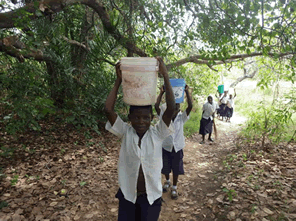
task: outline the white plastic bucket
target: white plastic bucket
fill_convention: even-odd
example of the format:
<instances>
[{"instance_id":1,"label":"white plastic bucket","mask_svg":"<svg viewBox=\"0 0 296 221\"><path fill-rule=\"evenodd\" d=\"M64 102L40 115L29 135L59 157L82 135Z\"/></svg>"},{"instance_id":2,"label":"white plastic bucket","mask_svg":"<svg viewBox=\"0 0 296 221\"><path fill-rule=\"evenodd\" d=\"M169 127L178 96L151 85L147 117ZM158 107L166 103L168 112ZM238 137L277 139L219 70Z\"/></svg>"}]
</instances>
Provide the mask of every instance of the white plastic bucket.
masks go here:
<instances>
[{"instance_id":1,"label":"white plastic bucket","mask_svg":"<svg viewBox=\"0 0 296 221\"><path fill-rule=\"evenodd\" d=\"M143 57L145 58L130 57L126 57L121 59L121 66L120 66L122 73L122 78L123 98L124 102L130 105L141 106L150 105L154 105L156 100L157 76L158 67L158 63L157 59L153 58L149 58Z\"/></svg>"}]
</instances>

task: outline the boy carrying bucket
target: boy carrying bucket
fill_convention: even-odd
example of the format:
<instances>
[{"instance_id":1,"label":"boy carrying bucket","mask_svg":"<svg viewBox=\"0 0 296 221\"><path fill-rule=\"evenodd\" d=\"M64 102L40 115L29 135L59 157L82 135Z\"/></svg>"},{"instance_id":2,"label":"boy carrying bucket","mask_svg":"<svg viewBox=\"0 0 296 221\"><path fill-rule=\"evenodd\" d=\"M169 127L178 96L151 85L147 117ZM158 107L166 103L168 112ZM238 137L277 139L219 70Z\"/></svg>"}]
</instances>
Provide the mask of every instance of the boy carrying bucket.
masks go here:
<instances>
[{"instance_id":1,"label":"boy carrying bucket","mask_svg":"<svg viewBox=\"0 0 296 221\"><path fill-rule=\"evenodd\" d=\"M162 143L166 137L174 132L173 124L171 122L174 113L175 105L175 101L173 91L169 79L166 67L162 59L158 57L159 67L159 72L163 75L165 86L167 89L166 97L167 109L164 113L162 119L154 126L150 126L153 117L151 105L147 106L130 106L128 117L132 125L126 123L115 113L114 108L115 103L119 87L122 81L120 66L118 63L116 66L117 79L113 88L107 98L105 105L105 110L108 121L105 128L117 136L122 139L118 165L118 171L119 189L115 197L119 199L118 221L157 221L160 213L161 207L162 186L161 181L162 155Z\"/></svg>"},{"instance_id":2,"label":"boy carrying bucket","mask_svg":"<svg viewBox=\"0 0 296 221\"><path fill-rule=\"evenodd\" d=\"M185 112L180 112L180 103L176 103L175 109L172 120L175 130L174 134L170 135L162 144L163 150L162 149L163 155L163 165L162 172L165 176L166 180L163 186L163 192L167 192L171 185L170 179L169 175L172 170L173 172L173 185L171 189L171 199L177 199L178 197L177 188L178 176L184 174L183 161L183 149L185 146L185 140L184 136L183 129L185 122L189 119L189 115L192 109L192 100L191 96L189 92L189 88L186 84L185 88L185 92L187 97L188 106ZM155 108L160 119L162 118L164 113L160 110L159 105L161 100L164 93L164 87L162 87L159 95L155 104Z\"/></svg>"}]
</instances>

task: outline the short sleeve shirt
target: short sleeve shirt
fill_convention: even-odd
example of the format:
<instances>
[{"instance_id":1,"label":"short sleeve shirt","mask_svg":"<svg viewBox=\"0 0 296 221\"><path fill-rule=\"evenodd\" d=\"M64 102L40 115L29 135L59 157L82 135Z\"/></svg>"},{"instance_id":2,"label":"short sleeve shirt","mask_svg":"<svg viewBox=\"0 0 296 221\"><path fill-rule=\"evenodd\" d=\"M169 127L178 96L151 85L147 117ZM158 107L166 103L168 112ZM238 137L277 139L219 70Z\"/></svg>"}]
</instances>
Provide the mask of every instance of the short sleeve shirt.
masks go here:
<instances>
[{"instance_id":1,"label":"short sleeve shirt","mask_svg":"<svg viewBox=\"0 0 296 221\"><path fill-rule=\"evenodd\" d=\"M210 117L211 121L213 119L212 115L214 114L217 109L218 106L216 102L212 102L212 104L211 104L208 102L204 104L203 107L203 113L202 117L205 119L209 119Z\"/></svg>"},{"instance_id":2,"label":"short sleeve shirt","mask_svg":"<svg viewBox=\"0 0 296 221\"><path fill-rule=\"evenodd\" d=\"M185 143L184 130L183 131L184 125L189 118L186 111L183 112L179 112L176 117L174 121L172 122L174 125L175 132L171 135L166 138L163 143L163 148L167 151L172 152L173 148L175 149L175 152L177 152L185 147ZM162 117L163 113L162 111L160 114L160 118Z\"/></svg>"},{"instance_id":3,"label":"short sleeve shirt","mask_svg":"<svg viewBox=\"0 0 296 221\"><path fill-rule=\"evenodd\" d=\"M229 108L233 108L234 106L234 98L230 99L229 97L228 102L229 103L227 103Z\"/></svg>"},{"instance_id":4,"label":"short sleeve shirt","mask_svg":"<svg viewBox=\"0 0 296 221\"><path fill-rule=\"evenodd\" d=\"M137 184L140 166L141 164L144 175L146 191L149 204L152 205L154 201L162 196L161 172L162 166L162 144L166 137L174 133L174 125L171 123L169 127L161 120L154 126L150 126L142 138L141 143L141 149L138 145L139 141L139 137L133 127L123 121L118 115L113 127L108 121L106 125L106 129L121 139L121 146L118 165L118 179L120 188L126 200L135 203L137 198Z\"/></svg>"},{"instance_id":5,"label":"short sleeve shirt","mask_svg":"<svg viewBox=\"0 0 296 221\"><path fill-rule=\"evenodd\" d=\"M221 101L222 104L227 104L228 98L227 96L221 95L221 97L224 96L222 100ZM221 98L220 97L220 99L221 99Z\"/></svg>"}]
</instances>

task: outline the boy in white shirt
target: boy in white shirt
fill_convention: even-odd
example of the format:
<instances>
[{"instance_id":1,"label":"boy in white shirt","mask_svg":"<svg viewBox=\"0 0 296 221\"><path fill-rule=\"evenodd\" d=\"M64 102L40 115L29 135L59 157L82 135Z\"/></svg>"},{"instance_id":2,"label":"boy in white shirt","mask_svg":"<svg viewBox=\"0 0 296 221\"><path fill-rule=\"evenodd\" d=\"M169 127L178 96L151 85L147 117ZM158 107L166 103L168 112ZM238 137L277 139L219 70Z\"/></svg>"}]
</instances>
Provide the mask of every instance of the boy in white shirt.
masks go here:
<instances>
[{"instance_id":1,"label":"boy in white shirt","mask_svg":"<svg viewBox=\"0 0 296 221\"><path fill-rule=\"evenodd\" d=\"M174 134L169 136L163 143L162 148L163 146L163 163L162 174L164 174L166 178L166 182L163 186L163 192L167 192L171 185L169 175L172 170L173 172L173 185L171 191L171 199L177 199L178 197L177 188L178 176L184 174L183 161L183 149L185 146L185 140L184 136L183 129L185 122L189 119L189 115L191 111L193 106L192 104L192 100L191 96L189 92L189 88L186 84L185 91L188 105L186 111L180 113L180 104L176 103L175 111L173 117L173 122L175 130ZM157 112L158 116L162 117L163 113L159 107L160 102L164 93L164 88L162 87L159 95L155 104L155 108Z\"/></svg>"},{"instance_id":2,"label":"boy in white shirt","mask_svg":"<svg viewBox=\"0 0 296 221\"><path fill-rule=\"evenodd\" d=\"M169 79L167 70L162 59L158 57L159 65L159 72L163 75L165 86L167 89L166 98L167 108L162 118L154 127L150 126L153 117L151 105L147 106L131 106L128 117L132 124L130 125L124 122L121 119L114 111L114 107L119 87L122 80L120 68L120 64L116 64L117 79L113 88L107 98L105 105L105 110L108 121L105 128L117 136L122 139L121 147L119 156L118 169L119 189L116 196L119 200L118 221L157 221L160 213L161 207L162 186L161 181L162 155L162 141L175 131L171 122L174 113L175 101L173 91Z\"/></svg>"},{"instance_id":3,"label":"boy in white shirt","mask_svg":"<svg viewBox=\"0 0 296 221\"><path fill-rule=\"evenodd\" d=\"M209 134L208 140L212 142L215 141L211 138L214 119L214 115L217 109L218 108L217 103L214 102L212 96L208 96L208 102L206 102L203 106L202 118L200 122L200 127L199 134L203 135L202 136L202 140L200 143L200 144L204 144L205 142L205 135L208 134Z\"/></svg>"},{"instance_id":4,"label":"boy in white shirt","mask_svg":"<svg viewBox=\"0 0 296 221\"><path fill-rule=\"evenodd\" d=\"M233 97L231 93L229 96L229 99L227 100L226 113L226 122L230 122L230 118L233 116L234 100L236 96L236 92L234 88L234 95Z\"/></svg>"}]
</instances>

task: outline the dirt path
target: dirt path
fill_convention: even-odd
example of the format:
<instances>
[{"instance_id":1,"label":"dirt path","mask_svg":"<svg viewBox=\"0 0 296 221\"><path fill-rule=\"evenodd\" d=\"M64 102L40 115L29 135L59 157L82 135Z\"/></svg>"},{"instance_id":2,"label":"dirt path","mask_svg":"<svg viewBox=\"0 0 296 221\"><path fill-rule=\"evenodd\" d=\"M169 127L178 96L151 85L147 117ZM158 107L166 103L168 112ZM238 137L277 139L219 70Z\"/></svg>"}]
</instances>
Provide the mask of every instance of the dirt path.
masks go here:
<instances>
[{"instance_id":1,"label":"dirt path","mask_svg":"<svg viewBox=\"0 0 296 221\"><path fill-rule=\"evenodd\" d=\"M117 220L118 200L114 197L118 188L117 183L117 162L120 143L109 133L105 132L101 136L88 140L85 144L76 132L70 132L66 127L64 131L52 132L32 137L23 137L23 140L16 140L7 136L4 146L14 145L24 147L15 153L16 158L8 158L0 163L2 178L0 188L0 221L16 221L20 220L39 221L53 221L58 220L67 221L78 220L113 221ZM185 175L180 177L179 186L179 200L171 200L168 192L163 195L165 202L162 208L160 221L183 220L217 220L213 209L209 210L207 204L212 202L207 199L222 192L220 176L223 172L222 159L235 148L234 140L242 119L235 116L232 123L217 121L217 125L220 139L214 143L199 144L200 134L187 140L184 159ZM227 220L222 217L220 220Z\"/></svg>"},{"instance_id":2,"label":"dirt path","mask_svg":"<svg viewBox=\"0 0 296 221\"><path fill-rule=\"evenodd\" d=\"M219 139L212 143L207 141L204 145L198 144L201 140L201 135L196 135L186 141L186 147L184 150L184 163L185 175L180 177L178 188L179 188L179 198L175 200L170 199L169 193L162 194L166 203L163 204L160 221L183 220L193 221L194 220L202 220L207 221L215 220L216 217L212 210L208 210L208 197L212 197L222 192L221 183L219 175L223 173L223 166L222 161L226 155L232 152L236 148L235 145L234 140L241 125L245 120L244 118L234 114L231 124L224 121L216 120ZM221 218L221 220L227 220L222 218Z\"/></svg>"}]
</instances>

